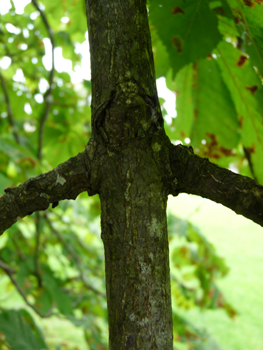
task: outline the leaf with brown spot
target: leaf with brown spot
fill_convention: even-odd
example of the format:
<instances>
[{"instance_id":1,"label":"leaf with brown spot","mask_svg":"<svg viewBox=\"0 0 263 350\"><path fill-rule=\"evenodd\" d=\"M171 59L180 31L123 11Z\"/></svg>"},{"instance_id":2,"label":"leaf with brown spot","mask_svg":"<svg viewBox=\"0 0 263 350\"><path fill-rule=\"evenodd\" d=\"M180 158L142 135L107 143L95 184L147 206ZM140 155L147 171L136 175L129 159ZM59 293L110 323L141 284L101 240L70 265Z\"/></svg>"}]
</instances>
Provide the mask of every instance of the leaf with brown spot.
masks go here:
<instances>
[{"instance_id":1,"label":"leaf with brown spot","mask_svg":"<svg viewBox=\"0 0 263 350\"><path fill-rule=\"evenodd\" d=\"M225 16L226 15L225 10L223 6L219 6L221 7L217 7L213 9L216 14L221 16Z\"/></svg>"},{"instance_id":2,"label":"leaf with brown spot","mask_svg":"<svg viewBox=\"0 0 263 350\"><path fill-rule=\"evenodd\" d=\"M240 24L238 23L243 21L239 18L240 17L235 16L237 17L234 17L234 23L236 24Z\"/></svg>"},{"instance_id":3,"label":"leaf with brown spot","mask_svg":"<svg viewBox=\"0 0 263 350\"><path fill-rule=\"evenodd\" d=\"M197 120L198 118L198 108L195 108L193 112L194 112L194 119ZM194 84L193 86L195 87Z\"/></svg>"},{"instance_id":4,"label":"leaf with brown spot","mask_svg":"<svg viewBox=\"0 0 263 350\"><path fill-rule=\"evenodd\" d=\"M238 122L240 126L241 127L242 127L244 118L244 116L241 116L238 120Z\"/></svg>"},{"instance_id":5,"label":"leaf with brown spot","mask_svg":"<svg viewBox=\"0 0 263 350\"><path fill-rule=\"evenodd\" d=\"M248 34L248 36L244 37L244 42L243 47L245 51L249 56L249 60L254 67L257 67L259 76L263 74L263 38L262 34L263 26L263 20L262 22L263 16L263 0L253 0L253 6L243 6L242 9L243 22L245 26L245 30Z\"/></svg>"},{"instance_id":6,"label":"leaf with brown spot","mask_svg":"<svg viewBox=\"0 0 263 350\"><path fill-rule=\"evenodd\" d=\"M255 3L252 2L252 0L242 0L245 6L249 7L250 8L255 7Z\"/></svg>"},{"instance_id":7,"label":"leaf with brown spot","mask_svg":"<svg viewBox=\"0 0 263 350\"><path fill-rule=\"evenodd\" d=\"M255 91L259 90L257 89L259 88L255 85L254 85L250 87L246 86L246 89L250 91L251 91L252 95L254 95Z\"/></svg>"},{"instance_id":8,"label":"leaf with brown spot","mask_svg":"<svg viewBox=\"0 0 263 350\"><path fill-rule=\"evenodd\" d=\"M186 136L185 132L181 131L180 135L181 135L182 138L185 138Z\"/></svg>"},{"instance_id":9,"label":"leaf with brown spot","mask_svg":"<svg viewBox=\"0 0 263 350\"><path fill-rule=\"evenodd\" d=\"M210 143L208 143L204 145L202 145L201 149L201 153L203 157L207 157L211 159L211 158L215 159L219 159L223 157L234 156L236 155L233 151L232 149L228 149L222 146L218 147L213 141Z\"/></svg>"},{"instance_id":10,"label":"leaf with brown spot","mask_svg":"<svg viewBox=\"0 0 263 350\"><path fill-rule=\"evenodd\" d=\"M225 148L221 146L219 149L222 154L226 156L233 156L234 154L232 150L230 149Z\"/></svg>"},{"instance_id":11,"label":"leaf with brown spot","mask_svg":"<svg viewBox=\"0 0 263 350\"><path fill-rule=\"evenodd\" d=\"M174 6L171 11L173 15L174 14L175 15L180 13L184 14L185 12L178 6Z\"/></svg>"},{"instance_id":12,"label":"leaf with brown spot","mask_svg":"<svg viewBox=\"0 0 263 350\"><path fill-rule=\"evenodd\" d=\"M220 157L220 155L216 153L212 154L214 153L210 153L206 155L209 159L210 158L219 159Z\"/></svg>"},{"instance_id":13,"label":"leaf with brown spot","mask_svg":"<svg viewBox=\"0 0 263 350\"><path fill-rule=\"evenodd\" d=\"M177 72L185 66L193 62L197 59L205 58L219 43L222 39L222 35L218 29L218 19L215 13L210 7L208 1L184 0L176 0L176 3L169 0L163 0L161 8L158 0L151 0L149 15L150 21L156 28L159 36L167 50L173 71L173 79Z\"/></svg>"},{"instance_id":14,"label":"leaf with brown spot","mask_svg":"<svg viewBox=\"0 0 263 350\"><path fill-rule=\"evenodd\" d=\"M254 143L251 147L244 147L250 154L254 154L256 151L256 147Z\"/></svg>"},{"instance_id":15,"label":"leaf with brown spot","mask_svg":"<svg viewBox=\"0 0 263 350\"><path fill-rule=\"evenodd\" d=\"M218 146L212 139L212 142L206 144L201 147L202 156L215 159L219 159L223 157L235 156L236 155L233 151L232 149L228 149L222 146L218 147Z\"/></svg>"},{"instance_id":16,"label":"leaf with brown spot","mask_svg":"<svg viewBox=\"0 0 263 350\"><path fill-rule=\"evenodd\" d=\"M218 45L219 50L214 52L217 54L217 62L219 65L224 79L229 89L234 102L240 128L240 140L243 146L244 147L251 146L251 139L255 143L256 149L255 153L250 155L253 166L255 175L259 182L263 181L262 163L263 155L263 135L262 112L263 90L261 84L260 78L257 76L258 70L254 69L253 64L250 64L251 58L249 60L242 69L234 64L239 60L240 52L229 43L225 42L221 42L219 46ZM253 10L249 9L243 7L244 12L248 14L253 12L256 18L258 12L263 14L263 8L257 5L257 9ZM249 15L246 20L250 20ZM259 87L256 91L255 87Z\"/></svg>"},{"instance_id":17,"label":"leaf with brown spot","mask_svg":"<svg viewBox=\"0 0 263 350\"><path fill-rule=\"evenodd\" d=\"M177 49L176 50L179 52L182 52L183 42L183 40L178 36L173 36L171 40L173 47Z\"/></svg>"},{"instance_id":18,"label":"leaf with brown spot","mask_svg":"<svg viewBox=\"0 0 263 350\"><path fill-rule=\"evenodd\" d=\"M217 145L218 144L216 135L214 134L208 133L207 131L206 135L211 139L210 145L213 146Z\"/></svg>"},{"instance_id":19,"label":"leaf with brown spot","mask_svg":"<svg viewBox=\"0 0 263 350\"><path fill-rule=\"evenodd\" d=\"M238 62L235 63L236 66L242 67L244 65L248 58L246 58L248 57L244 55L240 55Z\"/></svg>"}]
</instances>

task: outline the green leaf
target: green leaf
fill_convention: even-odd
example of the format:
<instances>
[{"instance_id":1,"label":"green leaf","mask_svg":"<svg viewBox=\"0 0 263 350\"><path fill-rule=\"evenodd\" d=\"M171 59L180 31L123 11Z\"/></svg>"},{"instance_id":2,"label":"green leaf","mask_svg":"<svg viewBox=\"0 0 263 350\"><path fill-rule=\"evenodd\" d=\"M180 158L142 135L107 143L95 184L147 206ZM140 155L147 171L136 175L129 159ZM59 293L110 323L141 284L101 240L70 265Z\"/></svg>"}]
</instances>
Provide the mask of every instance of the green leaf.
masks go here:
<instances>
[{"instance_id":1,"label":"green leaf","mask_svg":"<svg viewBox=\"0 0 263 350\"><path fill-rule=\"evenodd\" d=\"M49 268L43 266L43 268L45 272L42 276L43 280L43 284L57 305L58 308L61 313L67 315L67 314L71 314L73 309L72 302L72 301L68 294L61 289L60 286L60 281L56 278L55 278L53 274Z\"/></svg>"},{"instance_id":2,"label":"green leaf","mask_svg":"<svg viewBox=\"0 0 263 350\"><path fill-rule=\"evenodd\" d=\"M90 92L91 90L91 81L87 80L85 80L84 79L83 84L88 91Z\"/></svg>"},{"instance_id":3,"label":"green leaf","mask_svg":"<svg viewBox=\"0 0 263 350\"><path fill-rule=\"evenodd\" d=\"M226 38L230 38L235 42L237 41L237 37L241 36L240 35L238 30L234 21L234 19L226 17L219 17L219 27L218 27L221 34Z\"/></svg>"},{"instance_id":4,"label":"green leaf","mask_svg":"<svg viewBox=\"0 0 263 350\"><path fill-rule=\"evenodd\" d=\"M211 10L206 0L192 0L188 1L178 0L172 2L169 0L151 0L150 5L150 22L154 25L161 40L166 47L174 74L175 74L184 66L195 61L197 59L205 58L218 44L222 37L218 30L218 20L213 10Z\"/></svg>"},{"instance_id":5,"label":"green leaf","mask_svg":"<svg viewBox=\"0 0 263 350\"><path fill-rule=\"evenodd\" d=\"M238 129L239 127L234 105L228 90L222 78L219 70L213 57L205 60L201 60L196 63L193 68L193 88L194 120L192 127L190 138L192 141L194 147L200 146L201 140L205 139L208 143L210 142L213 149L207 156L221 157L221 155L230 153L231 149L237 146L239 139Z\"/></svg>"},{"instance_id":6,"label":"green leaf","mask_svg":"<svg viewBox=\"0 0 263 350\"><path fill-rule=\"evenodd\" d=\"M248 54L252 63L252 65L257 67L261 75L263 75L263 24L262 20L263 16L263 6L256 1L252 2L252 1L245 2L246 6L239 0L237 6L234 7L236 22L240 29L244 49Z\"/></svg>"},{"instance_id":7,"label":"green leaf","mask_svg":"<svg viewBox=\"0 0 263 350\"><path fill-rule=\"evenodd\" d=\"M54 38L56 42L56 46L62 46L72 45L72 42L71 42L69 33L65 31L59 31L55 34Z\"/></svg>"},{"instance_id":8,"label":"green leaf","mask_svg":"<svg viewBox=\"0 0 263 350\"><path fill-rule=\"evenodd\" d=\"M64 1L61 5L61 1L57 0L45 0L45 13L53 14L53 16L49 16L49 22L53 29L59 29L59 20L63 17L68 17L69 15L70 19L66 25L67 32L71 34L72 41L79 40L77 41L81 42L85 40L85 33L87 30L87 24L85 14L85 5L84 1L80 0L73 0L75 1L68 0Z\"/></svg>"},{"instance_id":9,"label":"green leaf","mask_svg":"<svg viewBox=\"0 0 263 350\"><path fill-rule=\"evenodd\" d=\"M8 188L11 184L11 180L7 178L4 174L0 172L0 193L4 193L4 190L7 186Z\"/></svg>"},{"instance_id":10,"label":"green leaf","mask_svg":"<svg viewBox=\"0 0 263 350\"><path fill-rule=\"evenodd\" d=\"M156 78L157 79L161 77L166 75L167 72L170 68L170 63L168 54L165 47L159 37L156 30L155 31L154 26L150 26L151 31L152 47L153 51L155 68Z\"/></svg>"},{"instance_id":11,"label":"green leaf","mask_svg":"<svg viewBox=\"0 0 263 350\"><path fill-rule=\"evenodd\" d=\"M52 305L52 298L50 294L47 290L46 290L43 289L38 291L38 294L35 301L35 305L38 310L42 313L45 314L51 309Z\"/></svg>"},{"instance_id":12,"label":"green leaf","mask_svg":"<svg viewBox=\"0 0 263 350\"><path fill-rule=\"evenodd\" d=\"M233 13L229 4L227 0L209 0L210 8L212 8L218 16L226 18L234 18Z\"/></svg>"},{"instance_id":13,"label":"green leaf","mask_svg":"<svg viewBox=\"0 0 263 350\"><path fill-rule=\"evenodd\" d=\"M185 138L190 137L194 118L194 113L192 93L192 86L193 72L192 65L188 65L179 71L176 77L175 83L176 97L176 105L177 117L173 120L174 132L173 139L180 140Z\"/></svg>"},{"instance_id":14,"label":"green leaf","mask_svg":"<svg viewBox=\"0 0 263 350\"><path fill-rule=\"evenodd\" d=\"M6 344L7 342L12 350L43 350L48 348L43 337L41 333L30 314L24 309L18 310L5 310L1 309L0 312L0 332L4 333Z\"/></svg>"},{"instance_id":15,"label":"green leaf","mask_svg":"<svg viewBox=\"0 0 263 350\"><path fill-rule=\"evenodd\" d=\"M230 44L226 42L222 42L216 51L217 57L216 61L221 69L224 80L229 90L235 105L241 130L241 139L243 146L249 149L254 170L255 175L258 181L263 183L262 163L263 155L263 122L262 109L263 91L262 84L254 69L250 64L250 60Z\"/></svg>"},{"instance_id":16,"label":"green leaf","mask_svg":"<svg viewBox=\"0 0 263 350\"><path fill-rule=\"evenodd\" d=\"M231 155L232 148L236 147L240 139L239 130L239 126L234 105L228 90L221 76L221 72L212 56L204 60L198 61L194 66L190 65L183 68L177 75L175 82L175 87L177 95L176 104L177 116L173 121L173 125L175 129L173 139L183 139L187 137L191 139L192 146L199 149L203 155L216 159L226 155Z\"/></svg>"},{"instance_id":17,"label":"green leaf","mask_svg":"<svg viewBox=\"0 0 263 350\"><path fill-rule=\"evenodd\" d=\"M19 265L19 269L17 275L17 281L22 289L25 293L26 295L30 293L31 289L32 289L31 284L29 280L30 272L32 271L28 265L27 262L23 262Z\"/></svg>"}]
</instances>

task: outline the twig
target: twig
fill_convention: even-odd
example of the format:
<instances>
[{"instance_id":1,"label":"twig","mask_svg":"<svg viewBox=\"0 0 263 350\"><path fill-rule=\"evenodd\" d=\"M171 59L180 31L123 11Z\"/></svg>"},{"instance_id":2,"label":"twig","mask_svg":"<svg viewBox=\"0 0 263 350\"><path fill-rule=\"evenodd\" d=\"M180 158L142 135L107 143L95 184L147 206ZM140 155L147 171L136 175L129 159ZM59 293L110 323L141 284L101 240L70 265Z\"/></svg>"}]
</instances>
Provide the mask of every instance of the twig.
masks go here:
<instances>
[{"instance_id":1,"label":"twig","mask_svg":"<svg viewBox=\"0 0 263 350\"><path fill-rule=\"evenodd\" d=\"M17 239L13 236L15 235L12 235L12 238L11 238L15 246L19 256L21 259L21 260L25 261L26 260L26 256L25 255L20 247L21 246L17 243ZM22 232L18 231L20 235L20 237L21 235L23 239L24 238L21 233Z\"/></svg>"},{"instance_id":2,"label":"twig","mask_svg":"<svg viewBox=\"0 0 263 350\"><path fill-rule=\"evenodd\" d=\"M16 141L19 145L21 143L20 141L19 134L18 136L16 125L15 125L12 111L11 106L7 89L4 78L3 77L0 71L0 75L1 85L2 85L5 98L5 100L7 107L7 115L9 122L12 127L14 136L16 140Z\"/></svg>"},{"instance_id":3,"label":"twig","mask_svg":"<svg viewBox=\"0 0 263 350\"><path fill-rule=\"evenodd\" d=\"M8 271L10 272L8 273L15 273L15 270L10 266L4 262L5 261L0 260L0 268L2 268L5 272Z\"/></svg>"},{"instance_id":4,"label":"twig","mask_svg":"<svg viewBox=\"0 0 263 350\"><path fill-rule=\"evenodd\" d=\"M40 122L39 133L38 152L38 156L39 160L42 160L43 154L42 155L43 139L45 122L46 122L50 109L52 101L52 88L54 76L55 67L54 64L54 54L55 44L53 32L44 13L41 9L36 1L37 0L31 0L32 3L39 12L45 26L48 32L52 47L52 67L50 72L49 81L49 87L45 95L45 100L46 102L45 109L41 118Z\"/></svg>"},{"instance_id":5,"label":"twig","mask_svg":"<svg viewBox=\"0 0 263 350\"><path fill-rule=\"evenodd\" d=\"M36 214L36 242L34 260L36 273L36 277L38 282L38 287L40 287L42 286L42 282L40 273L39 268L39 255L40 237L40 214L38 211Z\"/></svg>"},{"instance_id":6,"label":"twig","mask_svg":"<svg viewBox=\"0 0 263 350\"><path fill-rule=\"evenodd\" d=\"M52 309L49 310L46 314L42 314L34 305L29 302L26 296L20 287L15 279L15 278L11 275L15 273L15 270L7 264L4 262L0 260L0 266L6 273L9 277L13 284L16 288L19 293L22 297L27 305L31 308L42 318L47 318L53 315Z\"/></svg>"}]
</instances>

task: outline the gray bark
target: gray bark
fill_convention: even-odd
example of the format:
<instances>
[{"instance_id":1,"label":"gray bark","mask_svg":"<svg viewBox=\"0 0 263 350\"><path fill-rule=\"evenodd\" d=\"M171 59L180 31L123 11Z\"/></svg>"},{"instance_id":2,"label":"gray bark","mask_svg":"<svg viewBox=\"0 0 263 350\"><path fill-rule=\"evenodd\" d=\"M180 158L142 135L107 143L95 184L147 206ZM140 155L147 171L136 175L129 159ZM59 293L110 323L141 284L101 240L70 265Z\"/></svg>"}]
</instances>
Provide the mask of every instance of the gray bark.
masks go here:
<instances>
[{"instance_id":1,"label":"gray bark","mask_svg":"<svg viewBox=\"0 0 263 350\"><path fill-rule=\"evenodd\" d=\"M92 88L92 118L93 134L88 146L90 160L92 165L90 194L99 193L102 211L101 215L102 237L105 249L106 281L109 321L109 348L113 350L118 349L172 349L172 318L170 288L169 257L166 216L167 189L168 177L173 177L169 165L169 142L164 132L162 118L156 90L153 59L146 7L145 1L109 2L87 0L87 13L91 56ZM166 161L167 166L162 165Z\"/></svg>"},{"instance_id":2,"label":"gray bark","mask_svg":"<svg viewBox=\"0 0 263 350\"><path fill-rule=\"evenodd\" d=\"M110 350L131 349L172 349L172 319L170 290L169 257L166 221L166 204L168 194L176 195L182 192L197 194L223 204L263 226L263 188L250 179L214 165L207 160L194 155L191 148L172 145L165 134L156 90L153 60L146 7L146 2L142 0L120 1L86 0L91 56L92 82L92 122L93 134L84 152L60 165L52 171L29 180L15 188L5 190L6 194L0 198L0 234L19 219L35 211L47 209L51 202L55 206L58 201L65 199L75 199L79 193L87 190L90 195L99 193L101 201L102 213L101 217L102 237L105 248L107 297L109 314Z\"/></svg>"}]
</instances>

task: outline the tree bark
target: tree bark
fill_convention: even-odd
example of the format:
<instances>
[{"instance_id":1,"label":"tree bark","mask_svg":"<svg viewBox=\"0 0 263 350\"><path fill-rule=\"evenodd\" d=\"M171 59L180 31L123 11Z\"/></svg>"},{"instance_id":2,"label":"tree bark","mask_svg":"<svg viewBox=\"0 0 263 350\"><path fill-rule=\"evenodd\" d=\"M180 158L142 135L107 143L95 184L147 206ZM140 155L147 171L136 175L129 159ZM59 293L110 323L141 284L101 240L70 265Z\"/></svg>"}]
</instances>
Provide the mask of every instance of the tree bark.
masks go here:
<instances>
[{"instance_id":1,"label":"tree bark","mask_svg":"<svg viewBox=\"0 0 263 350\"><path fill-rule=\"evenodd\" d=\"M0 234L19 219L35 211L47 209L51 202L55 206L59 200L76 198L79 193L87 190L89 195L100 194L102 212L101 216L102 236L105 249L106 280L110 337L109 350L131 349L156 349L169 350L173 349L172 334L172 318L170 288L169 258L166 217L166 204L168 194L177 195L182 192L197 194L223 204L263 226L263 188L250 179L214 165L207 160L194 155L191 148L172 145L164 132L164 127L156 90L153 59L145 0L118 1L94 0L86 0L91 57L92 85L92 125L93 133L85 151L57 167L52 171L29 180L15 188L5 190L6 194L0 198Z\"/></svg>"},{"instance_id":2,"label":"tree bark","mask_svg":"<svg viewBox=\"0 0 263 350\"><path fill-rule=\"evenodd\" d=\"M187 147L179 145L172 148L170 155L171 166L174 176L174 180L177 184L177 189L178 193L185 193L198 195L224 205L233 210L236 214L240 214L260 225L263 226L263 187L250 178L233 172L227 169L222 168L212 163L206 158L202 158L194 154L192 147Z\"/></svg>"},{"instance_id":3,"label":"tree bark","mask_svg":"<svg viewBox=\"0 0 263 350\"><path fill-rule=\"evenodd\" d=\"M168 177L173 177L169 165L169 141L164 132L162 118L156 90L153 59L146 7L146 2L141 0L118 2L100 0L96 1L87 0L87 12L91 58L92 90L92 120L93 134L88 146L90 162L92 163L90 179L92 189L89 194L99 193L102 211L101 215L102 237L105 249L106 284L109 321L109 349L115 350L128 349L172 349L172 318L170 288L169 257L166 216L167 190ZM162 165L165 160L168 165L167 169Z\"/></svg>"},{"instance_id":4,"label":"tree bark","mask_svg":"<svg viewBox=\"0 0 263 350\"><path fill-rule=\"evenodd\" d=\"M88 185L88 166L86 154L86 150L76 156L59 165L51 171L29 179L17 187L13 188L6 188L4 196L0 197L0 235L17 221L28 215L30 215L34 212L48 209L48 208L51 203L53 208L57 205L59 201L66 199L75 199L82 192L87 191Z\"/></svg>"},{"instance_id":5,"label":"tree bark","mask_svg":"<svg viewBox=\"0 0 263 350\"><path fill-rule=\"evenodd\" d=\"M164 174L163 179L167 181L166 186L169 193L175 196L181 193L195 194L214 201L223 205L251 220L263 227L263 187L250 178L220 167L212 163L207 159L195 155L190 147L179 145L170 145L169 152L170 165L172 172L172 176ZM70 199L75 199L81 193L91 188L91 172L94 179L94 171L91 171L92 165L87 154L92 154L93 144L91 142L83 152L61 164L53 170L26 181L17 187L5 189L6 194L0 197L0 235L17 221L30 214L37 211L46 210L51 203L54 208L60 200Z\"/></svg>"}]
</instances>

